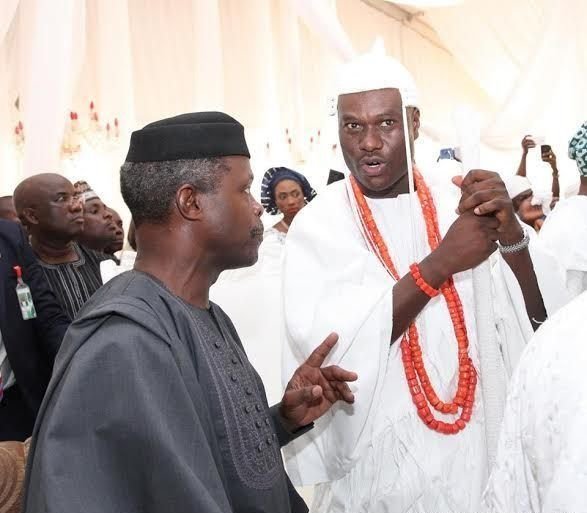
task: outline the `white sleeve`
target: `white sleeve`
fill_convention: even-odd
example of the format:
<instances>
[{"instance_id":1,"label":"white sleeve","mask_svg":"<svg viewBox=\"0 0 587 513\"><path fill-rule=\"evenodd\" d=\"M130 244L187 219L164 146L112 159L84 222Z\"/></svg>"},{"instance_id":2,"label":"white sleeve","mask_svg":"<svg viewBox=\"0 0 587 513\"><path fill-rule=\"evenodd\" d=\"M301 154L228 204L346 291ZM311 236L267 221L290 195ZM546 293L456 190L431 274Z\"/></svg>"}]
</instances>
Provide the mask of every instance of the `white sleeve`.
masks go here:
<instances>
[{"instance_id":1,"label":"white sleeve","mask_svg":"<svg viewBox=\"0 0 587 513\"><path fill-rule=\"evenodd\" d=\"M501 347L507 374L511 376L527 343L535 333L528 317L521 288L512 270L499 253L496 253L492 263L492 271L494 283L495 305L495 311L498 321L498 328L502 342ZM548 317L552 316L556 311L571 300L564 285L562 270L556 259L545 251L534 233L531 237L529 248L531 258L538 284Z\"/></svg>"},{"instance_id":2,"label":"white sleeve","mask_svg":"<svg viewBox=\"0 0 587 513\"><path fill-rule=\"evenodd\" d=\"M317 422L314 429L285 450L289 473L296 484L312 484L336 479L343 476L357 459L370 439L371 410L380 394L390 347L393 318L392 288L395 282L385 271L377 259L366 247L351 218L346 218L343 212L334 212L331 219L310 215L310 207L306 207L297 217L288 235L284 264L283 285L285 332L286 341L283 353L283 379L285 383L299 364L332 332L338 333L339 341L325 364L335 364L356 372L359 378L354 387L356 400L354 405L339 403Z\"/></svg>"}]
</instances>

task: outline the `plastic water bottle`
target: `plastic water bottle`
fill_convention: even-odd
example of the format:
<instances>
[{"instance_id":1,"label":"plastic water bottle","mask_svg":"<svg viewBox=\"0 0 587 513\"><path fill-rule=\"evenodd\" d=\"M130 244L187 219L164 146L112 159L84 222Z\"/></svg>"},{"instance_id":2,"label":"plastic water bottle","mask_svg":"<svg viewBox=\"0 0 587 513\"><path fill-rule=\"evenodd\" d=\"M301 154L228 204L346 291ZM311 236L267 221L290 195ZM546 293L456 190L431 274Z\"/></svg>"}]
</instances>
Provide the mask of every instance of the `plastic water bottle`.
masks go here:
<instances>
[{"instance_id":1,"label":"plastic water bottle","mask_svg":"<svg viewBox=\"0 0 587 513\"><path fill-rule=\"evenodd\" d=\"M36 312L30 289L26 283L22 280L22 271L20 266L15 266L14 268L17 278L16 292L21 310L22 316L24 320L28 320L36 318Z\"/></svg>"}]
</instances>

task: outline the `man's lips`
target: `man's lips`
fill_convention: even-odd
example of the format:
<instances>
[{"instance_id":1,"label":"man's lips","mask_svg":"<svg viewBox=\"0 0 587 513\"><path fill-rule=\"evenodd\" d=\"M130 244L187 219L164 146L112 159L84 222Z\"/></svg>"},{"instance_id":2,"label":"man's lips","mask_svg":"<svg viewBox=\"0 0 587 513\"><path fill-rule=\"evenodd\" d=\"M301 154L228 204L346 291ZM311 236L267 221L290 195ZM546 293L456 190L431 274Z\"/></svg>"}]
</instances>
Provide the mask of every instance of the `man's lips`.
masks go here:
<instances>
[{"instance_id":1,"label":"man's lips","mask_svg":"<svg viewBox=\"0 0 587 513\"><path fill-rule=\"evenodd\" d=\"M364 174L368 176L379 176L382 172L386 164L384 160L378 157L374 156L370 156L368 157L364 157L359 161L360 167Z\"/></svg>"},{"instance_id":2,"label":"man's lips","mask_svg":"<svg viewBox=\"0 0 587 513\"><path fill-rule=\"evenodd\" d=\"M378 163L380 164L372 165L362 164L361 169L366 176L370 176L372 177L381 175L386 164L382 163Z\"/></svg>"}]
</instances>

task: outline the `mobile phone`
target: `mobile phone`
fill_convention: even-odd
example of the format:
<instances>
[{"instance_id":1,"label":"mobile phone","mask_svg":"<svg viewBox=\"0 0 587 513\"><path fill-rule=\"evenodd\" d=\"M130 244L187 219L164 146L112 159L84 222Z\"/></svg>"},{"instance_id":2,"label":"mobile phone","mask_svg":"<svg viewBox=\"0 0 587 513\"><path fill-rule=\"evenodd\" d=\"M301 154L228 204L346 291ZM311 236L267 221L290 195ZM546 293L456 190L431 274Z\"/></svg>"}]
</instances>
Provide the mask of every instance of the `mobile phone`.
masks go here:
<instances>
[{"instance_id":1,"label":"mobile phone","mask_svg":"<svg viewBox=\"0 0 587 513\"><path fill-rule=\"evenodd\" d=\"M546 154L550 152L551 150L551 146L549 145L541 145L541 154Z\"/></svg>"}]
</instances>

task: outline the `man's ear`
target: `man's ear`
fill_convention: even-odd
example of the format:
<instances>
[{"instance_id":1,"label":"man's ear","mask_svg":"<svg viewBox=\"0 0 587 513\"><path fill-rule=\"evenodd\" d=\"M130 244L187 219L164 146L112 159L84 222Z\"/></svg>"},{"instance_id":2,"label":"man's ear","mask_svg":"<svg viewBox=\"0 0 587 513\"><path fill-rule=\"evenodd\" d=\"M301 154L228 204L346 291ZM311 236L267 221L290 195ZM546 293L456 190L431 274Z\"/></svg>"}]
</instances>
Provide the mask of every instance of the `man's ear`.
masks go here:
<instances>
[{"instance_id":1,"label":"man's ear","mask_svg":"<svg viewBox=\"0 0 587 513\"><path fill-rule=\"evenodd\" d=\"M39 219L34 208L25 208L19 217L21 221L25 226L32 225L39 225Z\"/></svg>"},{"instance_id":2,"label":"man's ear","mask_svg":"<svg viewBox=\"0 0 587 513\"><path fill-rule=\"evenodd\" d=\"M413 127L414 140L415 140L419 137L420 121L420 111L418 108L414 108L412 119Z\"/></svg>"},{"instance_id":3,"label":"man's ear","mask_svg":"<svg viewBox=\"0 0 587 513\"><path fill-rule=\"evenodd\" d=\"M199 219L202 215L203 211L202 192L200 191L194 186L190 184L183 184L176 193L175 198L176 206L181 216L188 220L192 220L193 221Z\"/></svg>"}]
</instances>

